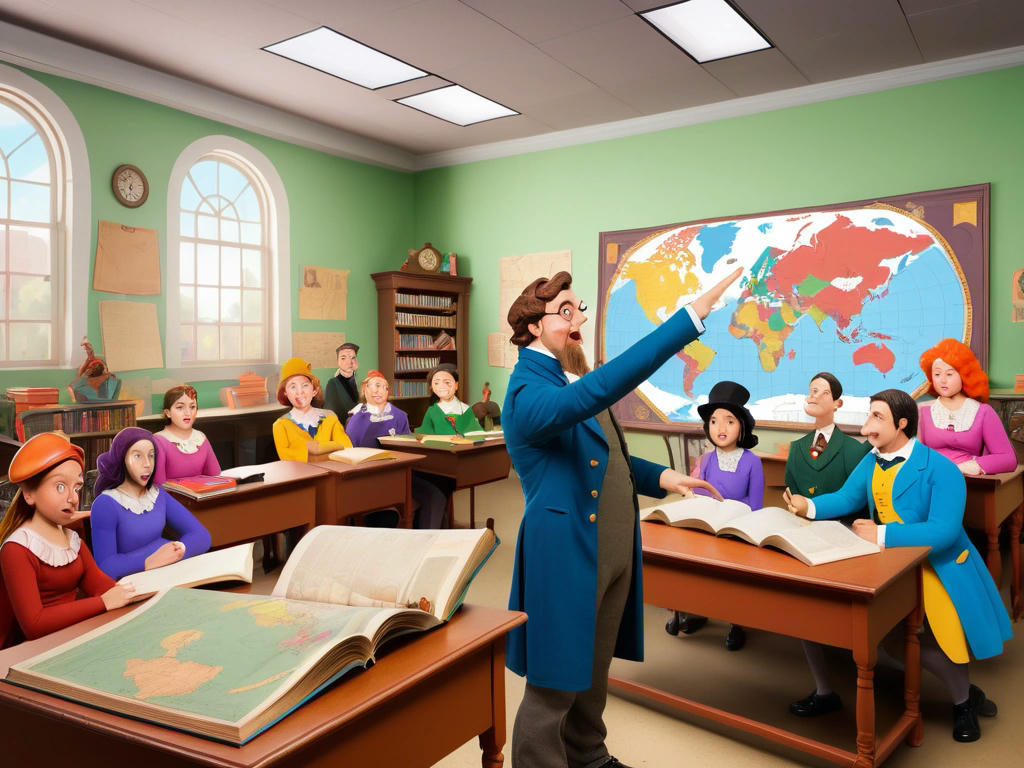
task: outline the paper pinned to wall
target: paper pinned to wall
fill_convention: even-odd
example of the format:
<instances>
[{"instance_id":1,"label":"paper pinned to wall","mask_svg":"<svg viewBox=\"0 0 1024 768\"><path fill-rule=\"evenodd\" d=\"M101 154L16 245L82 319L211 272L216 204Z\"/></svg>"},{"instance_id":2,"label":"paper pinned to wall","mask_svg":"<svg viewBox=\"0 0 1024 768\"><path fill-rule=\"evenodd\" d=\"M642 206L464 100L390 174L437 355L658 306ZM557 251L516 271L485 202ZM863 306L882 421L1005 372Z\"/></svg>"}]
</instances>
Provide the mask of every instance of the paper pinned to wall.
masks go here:
<instances>
[{"instance_id":1,"label":"paper pinned to wall","mask_svg":"<svg viewBox=\"0 0 1024 768\"><path fill-rule=\"evenodd\" d=\"M518 348L509 342L510 335L502 333L490 333L487 338L488 342L488 364L495 367L513 368L518 359Z\"/></svg>"},{"instance_id":2,"label":"paper pinned to wall","mask_svg":"<svg viewBox=\"0 0 1024 768\"><path fill-rule=\"evenodd\" d=\"M518 359L518 350L507 342L513 332L507 321L508 310L513 302L532 281L539 277L550 277L561 271L571 272L571 250L557 251L533 253L507 257L499 259L499 287L498 320L499 334L503 336L502 363L490 362L492 342L490 336L488 340L488 355L490 364L512 369ZM495 356L498 349L495 345Z\"/></svg>"},{"instance_id":3,"label":"paper pinned to wall","mask_svg":"<svg viewBox=\"0 0 1024 768\"><path fill-rule=\"evenodd\" d=\"M113 222L100 220L98 224L98 230L93 287L94 290L131 295L159 295L161 291L161 280L157 231L152 229L129 227Z\"/></svg>"},{"instance_id":4,"label":"paper pinned to wall","mask_svg":"<svg viewBox=\"0 0 1024 768\"><path fill-rule=\"evenodd\" d=\"M350 271L305 265L303 269L303 283L299 290L299 302L298 315L300 319L347 320L347 279Z\"/></svg>"},{"instance_id":5,"label":"paper pinned to wall","mask_svg":"<svg viewBox=\"0 0 1024 768\"><path fill-rule=\"evenodd\" d=\"M162 345L155 304L145 302L117 301L99 301L101 333L104 353L108 369L115 373L131 370L164 368Z\"/></svg>"},{"instance_id":6,"label":"paper pinned to wall","mask_svg":"<svg viewBox=\"0 0 1024 768\"><path fill-rule=\"evenodd\" d=\"M341 332L292 332L292 352L294 357L300 358L310 363L313 368L329 368L333 370L337 367L337 357L336 348L345 341L345 334Z\"/></svg>"},{"instance_id":7,"label":"paper pinned to wall","mask_svg":"<svg viewBox=\"0 0 1024 768\"><path fill-rule=\"evenodd\" d=\"M1024 322L1024 269L1013 272L1012 281L1012 322Z\"/></svg>"}]
</instances>

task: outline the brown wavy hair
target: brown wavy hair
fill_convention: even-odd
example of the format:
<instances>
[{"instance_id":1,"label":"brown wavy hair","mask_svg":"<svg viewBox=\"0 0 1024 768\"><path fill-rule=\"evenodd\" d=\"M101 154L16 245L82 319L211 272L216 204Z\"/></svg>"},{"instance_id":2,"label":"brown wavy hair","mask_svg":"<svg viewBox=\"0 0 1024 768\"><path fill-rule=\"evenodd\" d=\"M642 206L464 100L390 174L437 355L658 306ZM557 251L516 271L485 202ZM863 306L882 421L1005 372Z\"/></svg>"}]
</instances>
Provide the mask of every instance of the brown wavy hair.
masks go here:
<instances>
[{"instance_id":1,"label":"brown wavy hair","mask_svg":"<svg viewBox=\"0 0 1024 768\"><path fill-rule=\"evenodd\" d=\"M507 318L513 332L509 342L519 347L526 347L536 338L528 326L539 321L544 316L547 303L554 299L561 291L569 289L572 283L572 277L570 273L562 271L549 278L538 278L528 285L510 307Z\"/></svg>"},{"instance_id":2,"label":"brown wavy hair","mask_svg":"<svg viewBox=\"0 0 1024 768\"><path fill-rule=\"evenodd\" d=\"M920 359L920 366L928 380L928 393L935 397L939 397L931 381L933 364L939 358L956 369L962 380L962 391L969 397L984 403L988 402L990 389L988 377L970 347L957 340L950 338L941 341L934 347L923 353Z\"/></svg>"},{"instance_id":3,"label":"brown wavy hair","mask_svg":"<svg viewBox=\"0 0 1024 768\"><path fill-rule=\"evenodd\" d=\"M174 403L183 395L187 395L196 402L198 407L198 397L196 389L190 385L186 384L182 384L171 388L165 392L163 403L163 411L170 410ZM172 423L170 419L165 413L164 418L165 424Z\"/></svg>"}]
</instances>

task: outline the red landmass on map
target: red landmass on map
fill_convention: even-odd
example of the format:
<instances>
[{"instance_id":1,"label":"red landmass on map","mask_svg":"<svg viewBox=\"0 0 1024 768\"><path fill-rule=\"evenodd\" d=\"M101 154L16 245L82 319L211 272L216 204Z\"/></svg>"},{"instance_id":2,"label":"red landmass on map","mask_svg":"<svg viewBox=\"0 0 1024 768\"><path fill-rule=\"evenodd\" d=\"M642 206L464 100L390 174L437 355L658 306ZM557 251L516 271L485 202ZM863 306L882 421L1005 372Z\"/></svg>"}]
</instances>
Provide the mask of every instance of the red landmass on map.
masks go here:
<instances>
[{"instance_id":1,"label":"red landmass on map","mask_svg":"<svg viewBox=\"0 0 1024 768\"><path fill-rule=\"evenodd\" d=\"M883 344L869 344L856 349L853 355L853 361L855 365L870 364L874 365L881 373L887 373L893 368L895 361L895 355L888 347Z\"/></svg>"},{"instance_id":2,"label":"red landmass on map","mask_svg":"<svg viewBox=\"0 0 1024 768\"><path fill-rule=\"evenodd\" d=\"M699 361L681 350L677 353L677 357L682 361L684 365L683 387L686 395L692 397L693 395L693 385L696 378L700 373Z\"/></svg>"}]
</instances>

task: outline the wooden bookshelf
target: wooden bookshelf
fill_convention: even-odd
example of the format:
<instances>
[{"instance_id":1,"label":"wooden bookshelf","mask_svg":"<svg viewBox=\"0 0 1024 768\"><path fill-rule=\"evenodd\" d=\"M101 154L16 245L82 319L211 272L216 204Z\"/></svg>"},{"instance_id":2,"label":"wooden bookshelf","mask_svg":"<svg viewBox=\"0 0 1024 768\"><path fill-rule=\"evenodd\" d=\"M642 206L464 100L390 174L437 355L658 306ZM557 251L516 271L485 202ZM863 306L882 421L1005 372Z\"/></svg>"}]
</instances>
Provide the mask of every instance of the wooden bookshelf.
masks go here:
<instances>
[{"instance_id":1,"label":"wooden bookshelf","mask_svg":"<svg viewBox=\"0 0 1024 768\"><path fill-rule=\"evenodd\" d=\"M107 403L88 403L36 409L22 413L19 417L22 427L21 431L25 440L43 432L59 430L67 434L71 441L85 449L86 470L95 468L97 457L109 448L112 438L123 428L136 425L136 410L134 401L115 401Z\"/></svg>"},{"instance_id":2,"label":"wooden bookshelf","mask_svg":"<svg viewBox=\"0 0 1024 768\"><path fill-rule=\"evenodd\" d=\"M468 301L472 278L396 271L372 274L378 293L378 369L393 383L391 397L397 406L408 413L411 426L419 426L430 402L429 389L425 379L427 372L438 363L452 363L459 373L459 399L466 400L469 383L468 328L469 309ZM443 331L454 341L454 349L437 349L432 346Z\"/></svg>"}]
</instances>

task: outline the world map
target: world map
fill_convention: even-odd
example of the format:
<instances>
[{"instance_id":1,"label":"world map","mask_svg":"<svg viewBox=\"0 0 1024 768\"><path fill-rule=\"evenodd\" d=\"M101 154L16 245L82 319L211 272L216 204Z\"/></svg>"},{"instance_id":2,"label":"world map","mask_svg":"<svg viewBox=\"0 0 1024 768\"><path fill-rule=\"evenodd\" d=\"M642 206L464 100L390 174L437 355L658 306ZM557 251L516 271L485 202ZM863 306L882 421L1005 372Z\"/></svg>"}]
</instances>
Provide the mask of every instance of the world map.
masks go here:
<instances>
[{"instance_id":1,"label":"world map","mask_svg":"<svg viewBox=\"0 0 1024 768\"><path fill-rule=\"evenodd\" d=\"M771 215L680 226L653 235L627 251L609 284L602 326L607 359L618 355L740 265L743 277L727 291L722 305L707 318L705 334L684 348L637 389L642 401L664 422L700 422L697 409L715 383L726 379L739 382L752 392L749 408L757 421L808 421L802 407L811 375L823 370L835 374L844 386L843 406L836 420L850 425L862 423L870 395L887 387L913 391L926 382L917 362L922 352L944 338L969 339L972 305L963 273L951 249L940 235L914 216L888 206Z\"/></svg>"}]
</instances>

